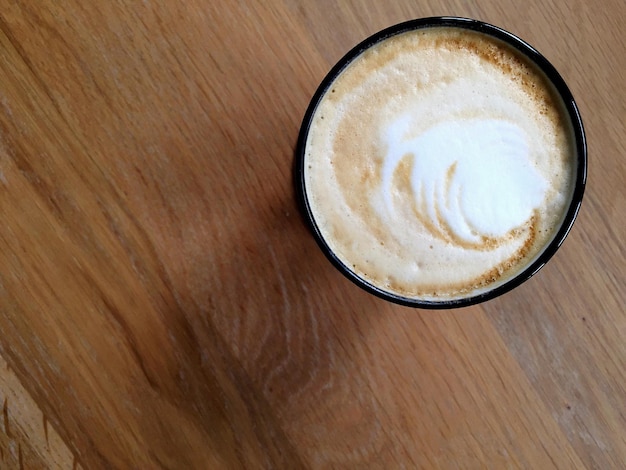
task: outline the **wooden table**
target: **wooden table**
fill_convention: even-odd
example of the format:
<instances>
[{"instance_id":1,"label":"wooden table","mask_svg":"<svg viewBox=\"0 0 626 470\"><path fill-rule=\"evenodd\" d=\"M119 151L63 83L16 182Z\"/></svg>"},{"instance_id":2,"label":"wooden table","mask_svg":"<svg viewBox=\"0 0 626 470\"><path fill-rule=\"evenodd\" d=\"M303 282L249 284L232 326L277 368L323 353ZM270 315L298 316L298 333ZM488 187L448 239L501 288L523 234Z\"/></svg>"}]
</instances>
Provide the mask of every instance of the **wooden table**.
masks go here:
<instances>
[{"instance_id":1,"label":"wooden table","mask_svg":"<svg viewBox=\"0 0 626 470\"><path fill-rule=\"evenodd\" d=\"M626 288L625 284L626 180L626 53L626 4L621 0L524 1L382 2L276 1L3 1L0 10L0 326L1 375L0 468L174 469L257 468L579 468L626 469ZM537 276L507 295L478 306L454 311L422 311L392 305L365 293L338 273L320 252L297 210L292 179L294 148L301 119L310 97L330 66L358 41L384 27L411 18L443 14L474 17L504 27L532 43L560 70L576 97L586 126L590 163L588 187L580 216L561 250Z\"/></svg>"}]
</instances>

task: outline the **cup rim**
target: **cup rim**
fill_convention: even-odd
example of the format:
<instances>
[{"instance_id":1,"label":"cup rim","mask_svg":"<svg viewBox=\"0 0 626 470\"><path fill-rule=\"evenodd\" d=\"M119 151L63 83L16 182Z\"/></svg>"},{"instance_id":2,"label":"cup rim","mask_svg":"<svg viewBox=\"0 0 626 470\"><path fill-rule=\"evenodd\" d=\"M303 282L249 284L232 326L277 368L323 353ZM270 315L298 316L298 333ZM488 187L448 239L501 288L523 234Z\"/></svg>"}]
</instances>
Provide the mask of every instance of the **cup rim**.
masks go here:
<instances>
[{"instance_id":1,"label":"cup rim","mask_svg":"<svg viewBox=\"0 0 626 470\"><path fill-rule=\"evenodd\" d=\"M587 175L587 145L583 122L573 96L566 83L554 66L532 46L517 36L497 26L478 20L463 17L445 16L437 16L409 20L383 29L371 35L349 50L329 71L319 85L309 103L300 128L295 153L295 184L298 201L310 230L322 251L334 266L345 276L364 290L378 297L403 306L427 309L448 309L464 307L484 302L500 296L514 289L534 276L556 253L570 232L579 212L585 190ZM536 65L546 76L555 88L562 100L573 127L577 165L575 183L570 203L560 227L552 239L543 249L536 259L511 278L496 286L483 292L456 299L435 300L406 297L380 288L359 276L341 261L327 243L316 222L307 197L305 174L305 150L312 119L319 104L334 81L349 64L366 50L378 43L400 34L430 27L448 27L472 30L500 40L512 47Z\"/></svg>"}]
</instances>

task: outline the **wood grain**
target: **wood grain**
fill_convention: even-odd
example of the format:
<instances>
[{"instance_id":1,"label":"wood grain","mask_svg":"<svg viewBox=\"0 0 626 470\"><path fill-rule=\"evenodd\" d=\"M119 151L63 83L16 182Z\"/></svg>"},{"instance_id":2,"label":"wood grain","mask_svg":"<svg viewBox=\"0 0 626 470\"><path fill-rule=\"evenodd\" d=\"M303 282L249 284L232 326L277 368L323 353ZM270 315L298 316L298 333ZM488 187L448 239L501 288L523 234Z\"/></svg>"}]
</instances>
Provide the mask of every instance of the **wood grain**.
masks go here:
<instances>
[{"instance_id":1,"label":"wood grain","mask_svg":"<svg viewBox=\"0 0 626 470\"><path fill-rule=\"evenodd\" d=\"M626 92L623 88L626 8L621 1L585 2L409 2L191 1L67 2L4 2L0 11L0 296L0 353L24 389L10 384L25 400L14 408L10 398L11 421L25 430L31 416L44 416L67 446L60 458L35 449L42 436L20 435L23 468L27 453L34 468L194 468L623 468L626 463L626 391L625 178ZM589 143L589 183L579 220L558 254L536 277L509 294L479 306L448 312L413 311L373 298L342 277L321 254L298 212L292 182L293 154L299 126L309 99L328 69L353 45L383 27L411 18L443 14L474 17L507 28L537 47L562 72L581 108ZM6 426L0 457L8 455ZM6 372L0 373L3 397L8 383Z\"/></svg>"},{"instance_id":2,"label":"wood grain","mask_svg":"<svg viewBox=\"0 0 626 470\"><path fill-rule=\"evenodd\" d=\"M0 400L2 404L2 413L0 439L0 467L4 469L29 469L58 468L77 469L81 468L73 455L46 416L41 411L4 360L0 359Z\"/></svg>"}]
</instances>

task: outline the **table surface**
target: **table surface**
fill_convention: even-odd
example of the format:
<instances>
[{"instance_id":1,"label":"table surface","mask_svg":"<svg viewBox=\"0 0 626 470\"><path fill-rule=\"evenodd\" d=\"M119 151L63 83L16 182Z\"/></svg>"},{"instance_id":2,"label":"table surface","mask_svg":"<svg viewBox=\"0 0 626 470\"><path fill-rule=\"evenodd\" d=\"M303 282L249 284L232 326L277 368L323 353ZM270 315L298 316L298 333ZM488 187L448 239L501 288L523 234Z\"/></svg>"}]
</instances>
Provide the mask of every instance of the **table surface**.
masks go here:
<instances>
[{"instance_id":1,"label":"table surface","mask_svg":"<svg viewBox=\"0 0 626 470\"><path fill-rule=\"evenodd\" d=\"M626 360L625 211L626 5L622 0L522 1L377 2L273 1L104 2L68 0L64 2L4 2L0 15L0 346L4 378L0 465L30 468L440 468L623 468L626 463ZM338 273L321 253L297 209L292 179L295 142L306 105L326 71L353 45L381 28L412 18L434 15L468 16L496 24L528 40L556 66L570 86L583 116L589 144L589 180L580 216L561 250L534 278L508 294L478 306L452 311L424 311L389 304L364 292ZM44 447L27 442L44 439L40 431L28 433L26 422L45 428L48 441ZM59 435L58 456L49 457L49 428Z\"/></svg>"}]
</instances>

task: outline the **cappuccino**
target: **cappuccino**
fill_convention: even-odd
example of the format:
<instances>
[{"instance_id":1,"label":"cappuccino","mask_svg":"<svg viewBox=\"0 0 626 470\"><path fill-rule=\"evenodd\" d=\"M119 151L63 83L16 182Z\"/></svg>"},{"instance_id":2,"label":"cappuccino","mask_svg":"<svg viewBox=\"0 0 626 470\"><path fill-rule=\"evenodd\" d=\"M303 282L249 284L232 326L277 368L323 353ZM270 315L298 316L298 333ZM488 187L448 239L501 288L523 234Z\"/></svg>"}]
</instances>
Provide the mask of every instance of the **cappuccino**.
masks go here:
<instances>
[{"instance_id":1,"label":"cappuccino","mask_svg":"<svg viewBox=\"0 0 626 470\"><path fill-rule=\"evenodd\" d=\"M505 41L479 31L448 25L421 27L385 37L354 56L327 85L311 113L305 138L301 142L301 167L304 198L311 220L323 245L349 276L380 294L405 302L429 303L452 302L484 295L509 281L536 261L560 230L568 213L576 186L578 161L574 125L556 88L537 65Z\"/></svg>"}]
</instances>

